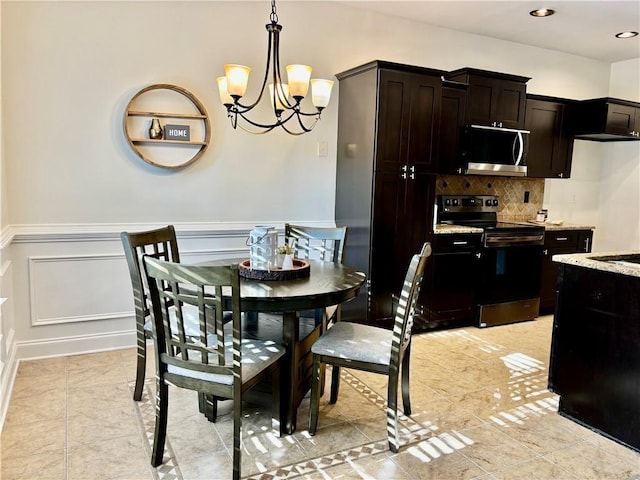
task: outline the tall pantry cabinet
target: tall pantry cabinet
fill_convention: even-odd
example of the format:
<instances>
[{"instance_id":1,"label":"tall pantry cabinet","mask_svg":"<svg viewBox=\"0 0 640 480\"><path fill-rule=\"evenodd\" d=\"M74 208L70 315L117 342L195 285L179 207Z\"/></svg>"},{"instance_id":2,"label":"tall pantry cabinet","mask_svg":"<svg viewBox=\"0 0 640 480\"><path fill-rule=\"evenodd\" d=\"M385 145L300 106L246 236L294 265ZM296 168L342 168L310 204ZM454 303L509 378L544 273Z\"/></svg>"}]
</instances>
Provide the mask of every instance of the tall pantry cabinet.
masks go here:
<instances>
[{"instance_id":1,"label":"tall pantry cabinet","mask_svg":"<svg viewBox=\"0 0 640 480\"><path fill-rule=\"evenodd\" d=\"M399 294L410 259L432 235L437 164L437 152L443 71L379 61L375 61L336 75L339 81L339 104L335 224L348 226L348 235L345 252L345 263L367 273L366 294L342 306L342 318L382 326L390 326L394 305L393 296ZM425 304L427 289L423 289L417 310L417 323Z\"/></svg>"}]
</instances>

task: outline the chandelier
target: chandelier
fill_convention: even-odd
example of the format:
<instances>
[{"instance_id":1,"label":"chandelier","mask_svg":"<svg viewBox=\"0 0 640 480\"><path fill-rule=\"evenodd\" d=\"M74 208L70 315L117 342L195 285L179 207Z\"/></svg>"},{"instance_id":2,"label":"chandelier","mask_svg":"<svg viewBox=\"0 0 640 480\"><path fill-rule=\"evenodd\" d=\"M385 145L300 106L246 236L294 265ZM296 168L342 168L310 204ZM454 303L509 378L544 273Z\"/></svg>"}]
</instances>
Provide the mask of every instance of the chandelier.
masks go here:
<instances>
[{"instance_id":1,"label":"chandelier","mask_svg":"<svg viewBox=\"0 0 640 480\"><path fill-rule=\"evenodd\" d=\"M217 78L217 82L221 101L227 110L227 114L234 129L238 127L250 133L259 134L267 133L277 127L281 127L289 134L300 135L311 131L319 120L322 111L329 103L333 81L318 79L310 79L312 68L305 65L286 65L288 83L283 83L280 71L279 38L282 27L278 22L275 0L271 0L270 23L265 26L269 34L266 67L261 89L255 102L248 104L240 103L246 91L251 68L243 65L229 64L224 66L225 76ZM273 123L264 123L250 119L247 115L259 104L264 95L267 85L274 119ZM303 112L301 103L307 94L310 83L312 102L317 111L312 112ZM245 126L240 122L246 122L249 126Z\"/></svg>"}]
</instances>

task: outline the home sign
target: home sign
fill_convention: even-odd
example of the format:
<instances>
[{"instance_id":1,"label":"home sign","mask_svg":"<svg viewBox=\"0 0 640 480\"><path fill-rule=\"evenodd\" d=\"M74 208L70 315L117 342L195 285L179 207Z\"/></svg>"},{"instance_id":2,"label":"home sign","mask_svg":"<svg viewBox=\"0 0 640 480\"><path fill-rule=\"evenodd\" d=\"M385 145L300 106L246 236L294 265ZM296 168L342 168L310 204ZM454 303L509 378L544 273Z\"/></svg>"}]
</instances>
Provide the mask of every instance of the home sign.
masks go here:
<instances>
[{"instance_id":1,"label":"home sign","mask_svg":"<svg viewBox=\"0 0 640 480\"><path fill-rule=\"evenodd\" d=\"M165 127L165 133L164 138L165 140L190 141L190 125L171 125L167 124Z\"/></svg>"}]
</instances>

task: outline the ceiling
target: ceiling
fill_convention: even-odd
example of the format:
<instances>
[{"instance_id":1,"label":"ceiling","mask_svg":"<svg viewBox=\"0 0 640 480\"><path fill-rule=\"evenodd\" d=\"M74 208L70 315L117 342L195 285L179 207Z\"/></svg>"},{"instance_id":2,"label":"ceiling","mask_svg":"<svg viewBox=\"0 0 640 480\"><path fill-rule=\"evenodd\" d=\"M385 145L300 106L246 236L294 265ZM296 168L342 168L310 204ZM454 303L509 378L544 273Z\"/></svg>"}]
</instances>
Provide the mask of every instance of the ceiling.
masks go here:
<instances>
[{"instance_id":1,"label":"ceiling","mask_svg":"<svg viewBox=\"0 0 640 480\"><path fill-rule=\"evenodd\" d=\"M609 1L527 0L496 1L470 0L427 1L423 0L405 1L363 1L340 2L354 7L413 20L441 27L568 53L612 63L625 60L640 58L640 36L628 39L618 39L613 35L625 30L640 31L640 0ZM555 15L543 19L529 16L530 11L539 8L550 8L556 11Z\"/></svg>"}]
</instances>

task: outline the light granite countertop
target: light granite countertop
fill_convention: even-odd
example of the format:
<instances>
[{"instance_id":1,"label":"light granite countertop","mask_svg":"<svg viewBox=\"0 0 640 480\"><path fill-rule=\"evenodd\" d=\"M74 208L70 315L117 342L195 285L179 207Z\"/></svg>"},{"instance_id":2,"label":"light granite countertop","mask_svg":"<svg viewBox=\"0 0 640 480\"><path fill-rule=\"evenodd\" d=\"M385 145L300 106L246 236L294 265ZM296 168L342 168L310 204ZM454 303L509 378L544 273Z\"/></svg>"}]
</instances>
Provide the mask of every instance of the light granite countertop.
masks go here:
<instances>
[{"instance_id":1,"label":"light granite countertop","mask_svg":"<svg viewBox=\"0 0 640 480\"><path fill-rule=\"evenodd\" d=\"M592 225L564 223L565 222L559 223L538 222L532 221L524 222L520 221L516 221L513 223L519 223L529 225L534 225L543 226L546 230L550 231L559 230L594 230L597 228ZM510 221L509 219L504 221Z\"/></svg>"},{"instance_id":2,"label":"light granite countertop","mask_svg":"<svg viewBox=\"0 0 640 480\"><path fill-rule=\"evenodd\" d=\"M434 228L434 234L437 235L455 234L484 233L482 228L467 226L448 224L436 224Z\"/></svg>"},{"instance_id":3,"label":"light granite countertop","mask_svg":"<svg viewBox=\"0 0 640 480\"><path fill-rule=\"evenodd\" d=\"M434 234L439 235L473 233L483 233L483 228L451 224L436 224L434 230ZM564 223L560 225L545 223L512 221L512 223L527 225L534 225L543 226L547 231L574 230L595 230L595 226L579 224L570 224ZM508 222L511 220L504 220Z\"/></svg>"},{"instance_id":4,"label":"light granite countertop","mask_svg":"<svg viewBox=\"0 0 640 480\"><path fill-rule=\"evenodd\" d=\"M640 262L640 251L621 251L617 252L591 253L562 254L552 256L554 262L567 264L629 276L640 277L640 263L635 263L630 261Z\"/></svg>"}]
</instances>

